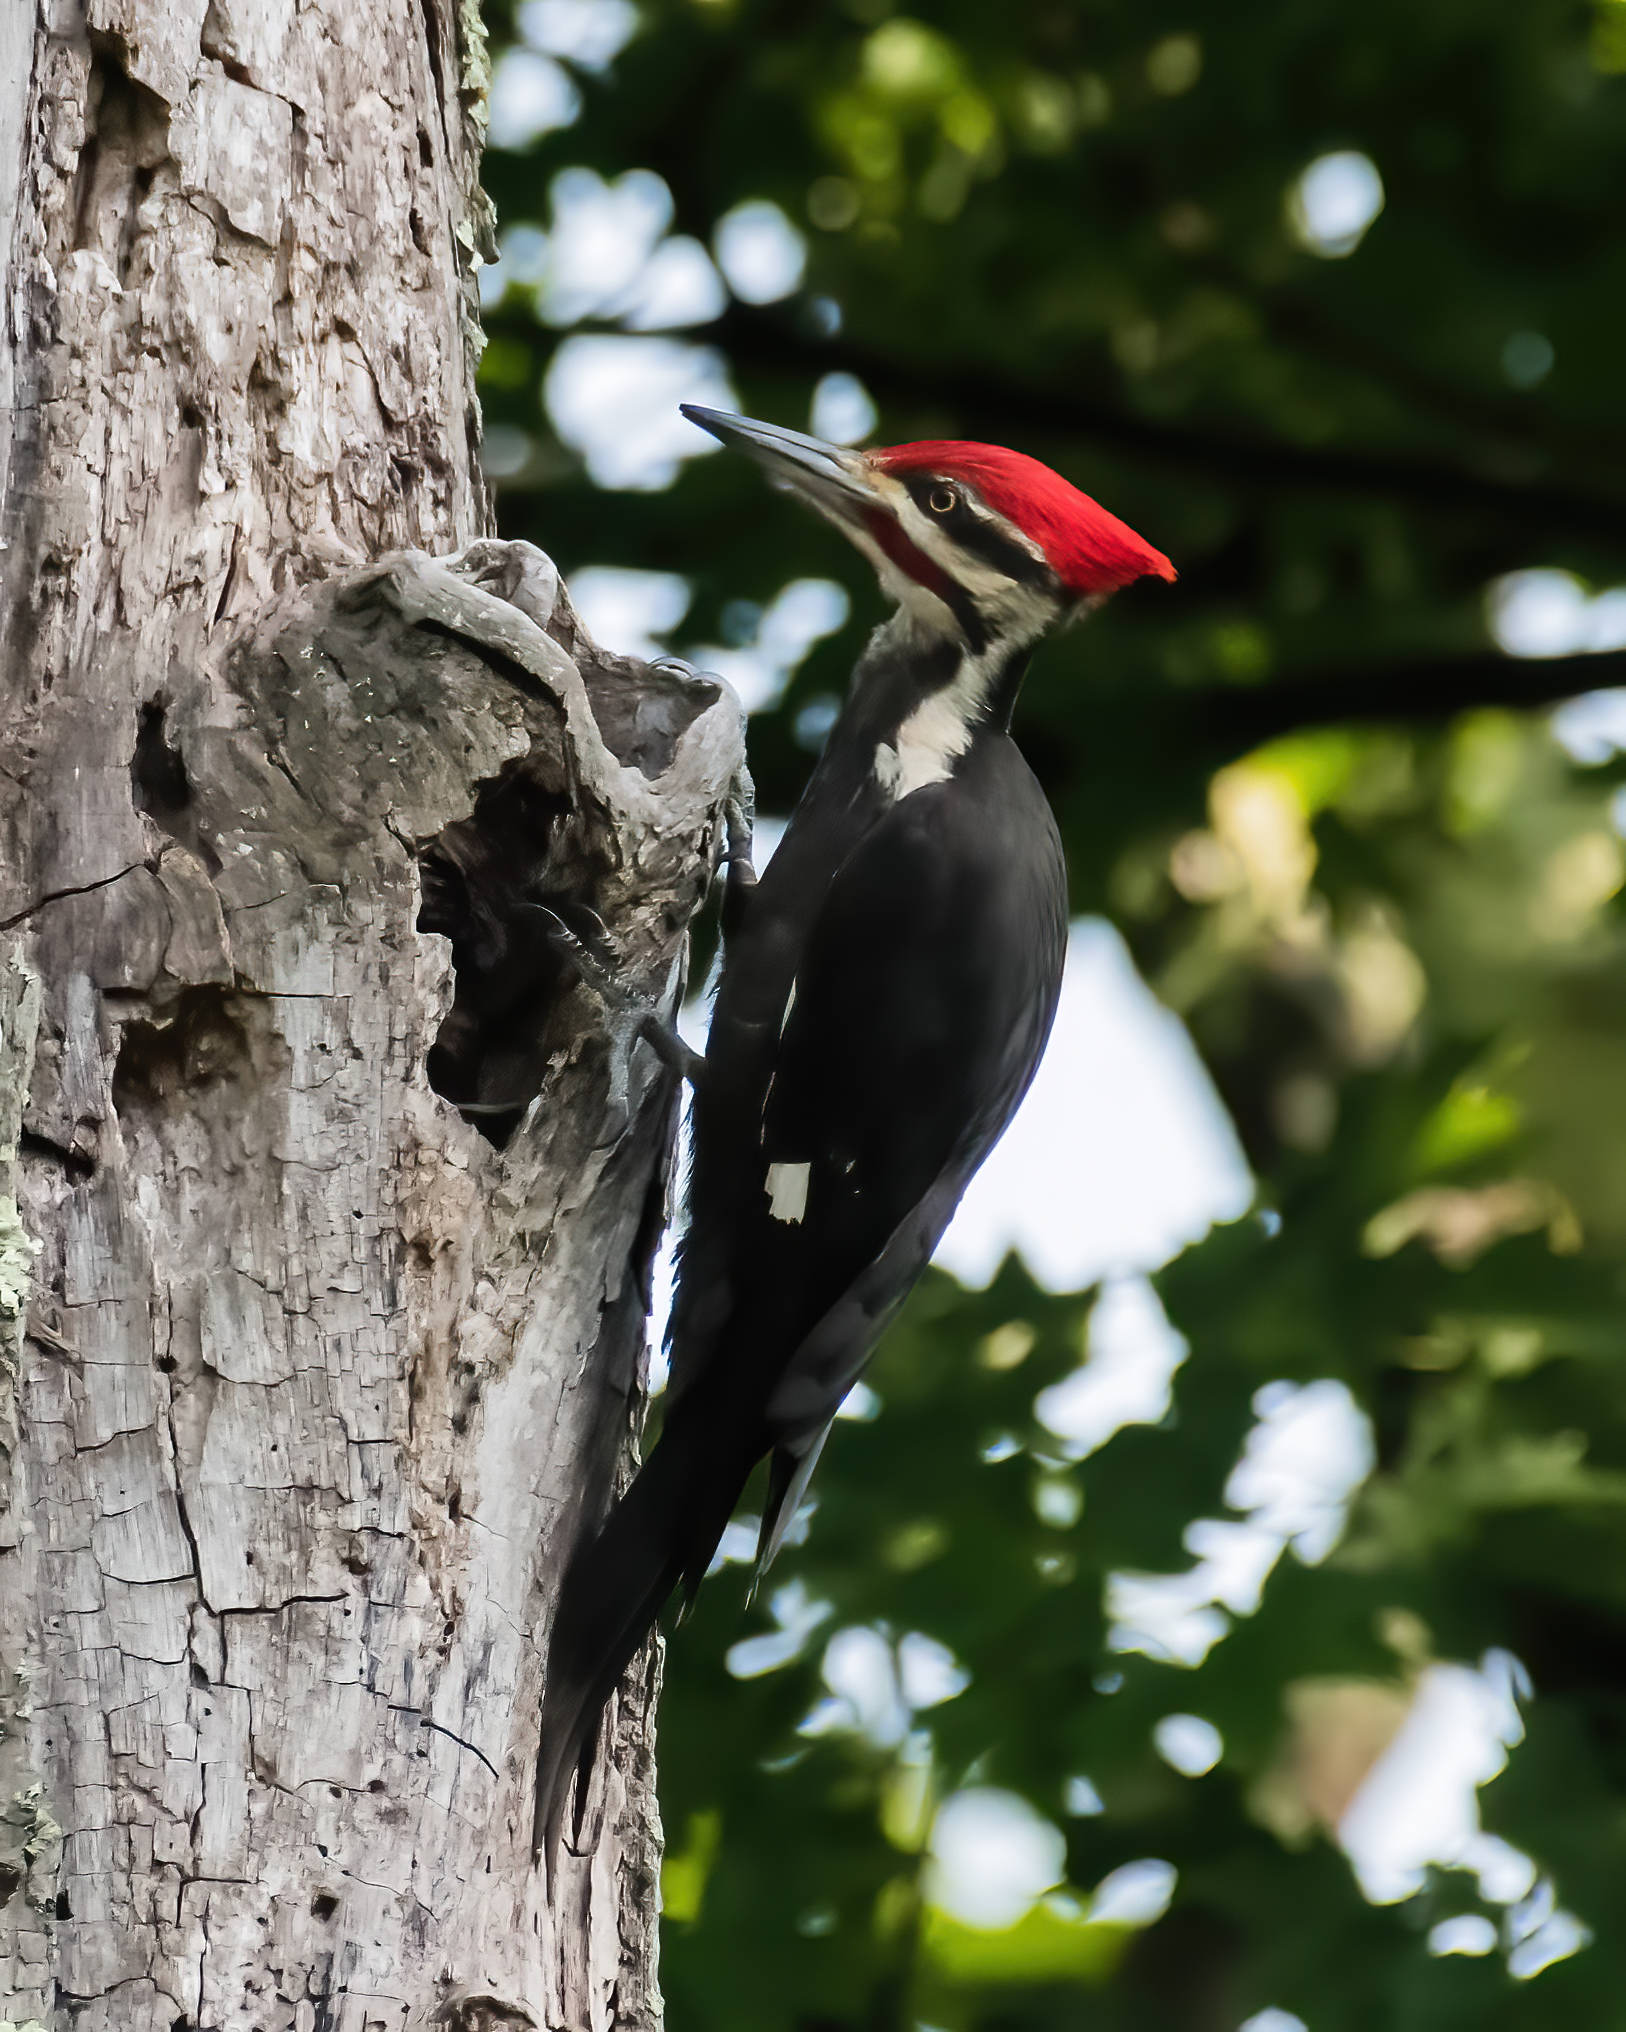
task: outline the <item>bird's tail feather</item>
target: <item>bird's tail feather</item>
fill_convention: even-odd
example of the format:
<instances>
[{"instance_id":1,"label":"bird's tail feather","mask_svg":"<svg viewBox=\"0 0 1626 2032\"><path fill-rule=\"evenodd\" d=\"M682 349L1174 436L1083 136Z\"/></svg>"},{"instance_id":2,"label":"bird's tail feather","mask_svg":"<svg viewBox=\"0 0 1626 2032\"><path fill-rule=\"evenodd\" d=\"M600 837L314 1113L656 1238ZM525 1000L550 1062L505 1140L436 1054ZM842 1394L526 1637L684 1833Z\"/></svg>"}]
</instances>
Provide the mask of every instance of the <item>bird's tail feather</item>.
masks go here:
<instances>
[{"instance_id":1,"label":"bird's tail feather","mask_svg":"<svg viewBox=\"0 0 1626 2032\"><path fill-rule=\"evenodd\" d=\"M533 1852L551 1870L574 1776L577 1780L577 1832L603 1705L681 1579L703 1573L744 1482L695 1457L696 1441L705 1446L704 1429L687 1420L688 1434L667 1432L597 1535L577 1551L567 1571L549 1639L536 1784Z\"/></svg>"},{"instance_id":2,"label":"bird's tail feather","mask_svg":"<svg viewBox=\"0 0 1626 2032\"><path fill-rule=\"evenodd\" d=\"M760 1526L757 1557L749 1594L754 1597L782 1545L796 1515L832 1426L829 1421L799 1447L777 1446L770 1458L769 1485Z\"/></svg>"}]
</instances>

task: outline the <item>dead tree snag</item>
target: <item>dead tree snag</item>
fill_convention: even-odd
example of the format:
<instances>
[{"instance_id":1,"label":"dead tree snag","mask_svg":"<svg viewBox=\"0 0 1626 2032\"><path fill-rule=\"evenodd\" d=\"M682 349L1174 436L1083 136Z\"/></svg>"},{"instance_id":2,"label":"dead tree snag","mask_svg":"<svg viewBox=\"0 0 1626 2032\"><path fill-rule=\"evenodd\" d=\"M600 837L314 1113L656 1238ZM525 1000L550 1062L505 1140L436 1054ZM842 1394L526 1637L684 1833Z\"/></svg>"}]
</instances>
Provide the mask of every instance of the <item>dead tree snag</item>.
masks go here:
<instances>
[{"instance_id":1,"label":"dead tree snag","mask_svg":"<svg viewBox=\"0 0 1626 2032\"><path fill-rule=\"evenodd\" d=\"M9 308L0 348L0 1554L0 2016L86 2032L398 2032L421 2027L654 2025L650 1665L622 1704L597 1791L594 1853L567 1866L552 1914L529 1865L530 1777L548 1606L564 1544L615 1474L638 1404L643 1271L662 1207L674 1087L646 1048L618 1058L597 1008L538 940L532 904L597 914L632 979L671 994L739 755L739 713L722 688L607 657L581 638L546 558L489 539L471 388L479 68L470 10L352 0L92 0L84 14L45 1L0 37L28 91L0 110L0 222Z\"/></svg>"}]
</instances>

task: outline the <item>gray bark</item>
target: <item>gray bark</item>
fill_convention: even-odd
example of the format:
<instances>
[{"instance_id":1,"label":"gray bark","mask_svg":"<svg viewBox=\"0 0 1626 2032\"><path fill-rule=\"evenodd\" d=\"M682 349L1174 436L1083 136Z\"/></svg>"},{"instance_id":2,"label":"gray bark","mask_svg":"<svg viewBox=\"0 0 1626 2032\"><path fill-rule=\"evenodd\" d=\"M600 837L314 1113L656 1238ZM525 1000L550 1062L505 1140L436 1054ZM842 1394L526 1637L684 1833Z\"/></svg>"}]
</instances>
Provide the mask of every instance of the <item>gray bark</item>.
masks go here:
<instances>
[{"instance_id":1,"label":"gray bark","mask_svg":"<svg viewBox=\"0 0 1626 2032\"><path fill-rule=\"evenodd\" d=\"M566 1550L622 1469L641 1398L645 1268L661 1219L675 1092L647 1045L630 1045L547 945L544 900L580 928L600 918L629 981L672 997L741 751L738 709L721 687L605 655L582 637L545 557L488 540L472 385L480 56L467 0L88 0L43 0L27 33L7 14L27 97L0 109L0 228L8 304L0 356L0 1130L0 2017L92 2032L354 2032L655 2025L651 1654L627 1677L591 1791L583 1855L564 1857L550 1911L529 1854L531 1773L549 1608Z\"/></svg>"}]
</instances>

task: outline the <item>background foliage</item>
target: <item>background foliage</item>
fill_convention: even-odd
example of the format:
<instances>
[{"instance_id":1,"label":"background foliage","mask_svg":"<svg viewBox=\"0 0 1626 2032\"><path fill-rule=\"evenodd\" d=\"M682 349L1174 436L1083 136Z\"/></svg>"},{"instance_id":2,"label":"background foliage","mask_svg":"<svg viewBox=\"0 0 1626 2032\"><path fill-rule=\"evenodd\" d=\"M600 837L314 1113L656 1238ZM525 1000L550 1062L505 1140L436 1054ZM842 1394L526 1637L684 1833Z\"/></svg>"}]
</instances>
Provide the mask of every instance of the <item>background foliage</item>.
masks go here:
<instances>
[{"instance_id":1,"label":"background foliage","mask_svg":"<svg viewBox=\"0 0 1626 2032\"><path fill-rule=\"evenodd\" d=\"M787 811L876 604L865 569L835 535L769 502L742 461L697 459L665 487L601 487L573 448L563 348L653 321L621 286L570 283L545 241L559 171L654 172L670 195L670 235L706 244L740 203L771 200L806 237L806 275L776 302L725 299L684 341L714 349L747 412L800 424L821 376L857 374L879 408L879 439L965 435L1021 445L1066 471L1177 560L1178 588L1138 587L1039 657L1018 730L1064 824L1076 908L1109 916L1204 1055L1259 1179L1259 1210L1176 1260L1158 1288L1190 1351L1161 1424L1123 1429L1081 1465L1035 1420L1034 1396L1080 1361L1093 1297L1044 1292L1014 1259L984 1293L931 1276L876 1364L880 1415L837 1430L811 1530L749 1613L740 1566L712 1581L671 1652L660 1748L669 1843L664 1978L674 2032L906 2027L1232 2032L1238 2026L1500 2028L1626 2026L1626 1393L1622 1364L1626 969L1614 749L1582 766L1553 737L1549 704L1624 679L1603 589L1625 577L1626 9L1619 0L1229 0L940 0L907 16L885 0L639 0L535 0L490 11L498 52L525 38L556 103L552 129L487 161L507 256L490 297L484 390L503 525L561 559L680 572L693 588L685 641L741 641L789 579L816 573L849 587L853 619L810 651L751 732L762 808ZM1276 1385L1346 1385L1376 1447L1336 1548L1313 1565L1289 1552L1195 1666L1117 1648L1109 1577L1189 1571L1193 1520L1235 1517L1236 1465ZM1484 1823L1534 1863L1515 1899L1445 1866L1397 1904L1369 1904L1329 1831L1429 1663L1492 1656L1521 1685L1523 1738L1480 1800ZM1005 1929L965 1925L930 1902L933 1809L966 1783L1013 1789L1065 1837L1064 1888ZM1302 176L1341 150L1378 166L1384 208L1340 257L1304 225ZM1491 636L1487 588L1542 566L1577 575L1548 657L1511 657ZM831 1632L887 1652L936 1702L862 1714L832 1694ZM1090 1893L1121 1866L1152 1858L1177 1873L1162 1917L1088 1920ZM1202 1716L1224 1741L1207 1775L1182 1777L1153 1746L1169 1714ZM1476 1954L1430 1952L1439 1922L1478 1913Z\"/></svg>"}]
</instances>

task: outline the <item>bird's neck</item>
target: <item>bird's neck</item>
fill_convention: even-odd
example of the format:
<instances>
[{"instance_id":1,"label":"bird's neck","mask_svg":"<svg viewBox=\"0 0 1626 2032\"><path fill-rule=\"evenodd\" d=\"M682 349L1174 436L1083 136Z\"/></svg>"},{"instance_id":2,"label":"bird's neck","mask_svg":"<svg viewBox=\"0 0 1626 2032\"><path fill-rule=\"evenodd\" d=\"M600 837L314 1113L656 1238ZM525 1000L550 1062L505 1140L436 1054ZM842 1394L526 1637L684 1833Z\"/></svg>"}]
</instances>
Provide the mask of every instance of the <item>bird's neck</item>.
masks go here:
<instances>
[{"instance_id":1,"label":"bird's neck","mask_svg":"<svg viewBox=\"0 0 1626 2032\"><path fill-rule=\"evenodd\" d=\"M884 791L895 800L952 775L959 760L981 740L1007 736L1014 704L1028 663L1029 646L992 640L976 650L958 635L927 633L903 610L874 633L857 667L840 731L853 759L871 770Z\"/></svg>"}]
</instances>

